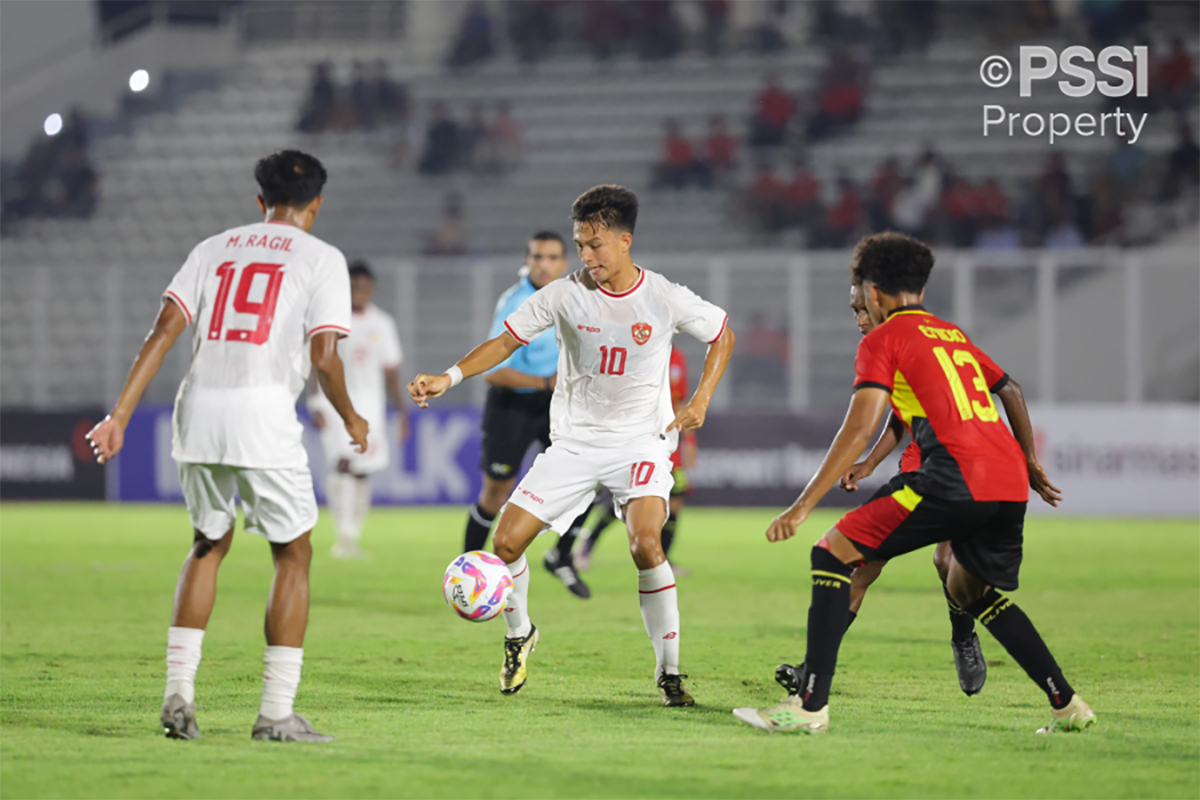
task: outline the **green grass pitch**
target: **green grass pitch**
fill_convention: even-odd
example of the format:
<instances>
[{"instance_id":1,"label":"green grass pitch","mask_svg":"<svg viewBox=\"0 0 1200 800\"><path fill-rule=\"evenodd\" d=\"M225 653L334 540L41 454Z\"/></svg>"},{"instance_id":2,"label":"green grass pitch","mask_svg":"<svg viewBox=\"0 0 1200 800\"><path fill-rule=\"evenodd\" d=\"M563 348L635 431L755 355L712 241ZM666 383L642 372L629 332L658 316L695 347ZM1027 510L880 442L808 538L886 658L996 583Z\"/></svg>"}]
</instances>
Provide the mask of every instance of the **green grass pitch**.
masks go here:
<instances>
[{"instance_id":1,"label":"green grass pitch","mask_svg":"<svg viewBox=\"0 0 1200 800\"><path fill-rule=\"evenodd\" d=\"M1027 527L1022 589L1013 596L1036 622L1074 685L1098 712L1099 725L1082 734L1041 737L1032 732L1049 719L1044 696L986 633L981 636L990 667L987 686L976 698L961 695L953 668L946 608L928 550L902 558L885 570L844 642L831 705L832 727L824 737L770 735L736 723L731 707L772 704L781 694L772 680L774 665L803 657L809 546L836 518L820 513L789 543L769 545L762 534L772 511L689 509L681 518L677 558L696 572L680 584L683 665L698 707L662 709L652 682L653 655L638 613L635 576L619 526L602 541L591 573L592 601L572 598L539 564L549 536L533 545L532 617L543 633L527 686L515 697L497 692L503 623L469 624L455 617L440 598L440 572L457 552L465 513L463 509L377 510L363 536L370 561L340 564L327 556L332 534L325 516L314 535L313 602L298 709L339 740L329 745L280 745L249 740L261 686L261 619L272 568L264 541L239 531L226 564L197 682L203 741L171 742L157 730L172 587L191 534L182 508L10 503L0 510L0 798L31 797L1197 797L1200 793L1200 543L1196 521L1034 518Z\"/></svg>"}]
</instances>

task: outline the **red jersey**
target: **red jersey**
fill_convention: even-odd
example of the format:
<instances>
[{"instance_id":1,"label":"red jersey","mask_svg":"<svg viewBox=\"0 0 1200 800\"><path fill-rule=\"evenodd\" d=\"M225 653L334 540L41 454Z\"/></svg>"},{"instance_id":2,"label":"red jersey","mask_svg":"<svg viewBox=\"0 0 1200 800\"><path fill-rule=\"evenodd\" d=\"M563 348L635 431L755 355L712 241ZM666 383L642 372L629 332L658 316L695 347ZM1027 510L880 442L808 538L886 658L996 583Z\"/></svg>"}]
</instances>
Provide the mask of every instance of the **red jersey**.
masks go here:
<instances>
[{"instance_id":1,"label":"red jersey","mask_svg":"<svg viewBox=\"0 0 1200 800\"><path fill-rule=\"evenodd\" d=\"M1028 475L1024 454L998 412L991 395L1005 385L1009 377L958 328L915 305L895 310L885 322L863 337L856 355L855 390L868 387L883 388L891 394L891 405L910 432L920 451L919 482L913 486L918 492L954 501L1028 501Z\"/></svg>"},{"instance_id":2,"label":"red jersey","mask_svg":"<svg viewBox=\"0 0 1200 800\"><path fill-rule=\"evenodd\" d=\"M677 409L687 400L688 384L686 358L682 350L677 347L672 347L669 364L669 383L673 408ZM684 443L695 444L695 432L688 431L680 436L679 445L671 457L672 464L676 468L682 467L682 447Z\"/></svg>"}]
</instances>

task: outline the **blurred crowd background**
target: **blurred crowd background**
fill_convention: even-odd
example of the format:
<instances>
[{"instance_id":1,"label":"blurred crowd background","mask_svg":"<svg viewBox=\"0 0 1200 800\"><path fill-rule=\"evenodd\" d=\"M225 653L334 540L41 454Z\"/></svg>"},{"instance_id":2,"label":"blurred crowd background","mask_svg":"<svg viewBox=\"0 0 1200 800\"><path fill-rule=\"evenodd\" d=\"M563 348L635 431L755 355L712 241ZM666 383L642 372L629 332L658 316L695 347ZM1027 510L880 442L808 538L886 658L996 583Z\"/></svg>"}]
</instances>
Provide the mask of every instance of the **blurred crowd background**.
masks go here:
<instances>
[{"instance_id":1,"label":"blurred crowd background","mask_svg":"<svg viewBox=\"0 0 1200 800\"><path fill-rule=\"evenodd\" d=\"M1200 399L1195 315L1156 310L1157 299L1186 296L1196 265L1200 170L1197 97L1198 5L1122 0L1022 0L1010 2L657 0L372 2L129 2L50 3L87 10L81 36L16 64L20 42L6 38L1 234L4 266L0 334L6 364L0 403L43 406L101 398L149 323L162 286L196 241L254 216L252 163L267 151L293 145L322 157L331 173L317 235L381 266L381 301L398 314L414 369L453 357L485 327L494 297L510 282L529 232L549 227L568 234L570 201L593 183L621 182L640 193L643 209L635 247L645 262L727 303L739 330L738 383L724 399L766 408L825 408L841 402L854 339L844 299L844 251L863 234L892 228L921 236L944 253L930 299L1025 366L1042 399ZM1028 101L980 83L979 62L993 52L1015 59L1021 44L1149 47L1148 96L1066 98L1047 80ZM1114 137L982 135L983 104L1039 113L1123 110L1148 120L1135 144ZM1119 299L1142 273L1136 308L1112 299L1113 309L1142 330L1136 353L1115 366L1086 323L1090 291ZM1049 363L1023 335L1053 323L1081 333L1083 356L1064 332ZM1119 373L1110 385L1054 375L1080 359L1085 371ZM176 375L170 369L151 395L164 400ZM1171 269L1146 266L1161 249ZM136 88L130 72L146 67L147 83Z\"/></svg>"}]
</instances>

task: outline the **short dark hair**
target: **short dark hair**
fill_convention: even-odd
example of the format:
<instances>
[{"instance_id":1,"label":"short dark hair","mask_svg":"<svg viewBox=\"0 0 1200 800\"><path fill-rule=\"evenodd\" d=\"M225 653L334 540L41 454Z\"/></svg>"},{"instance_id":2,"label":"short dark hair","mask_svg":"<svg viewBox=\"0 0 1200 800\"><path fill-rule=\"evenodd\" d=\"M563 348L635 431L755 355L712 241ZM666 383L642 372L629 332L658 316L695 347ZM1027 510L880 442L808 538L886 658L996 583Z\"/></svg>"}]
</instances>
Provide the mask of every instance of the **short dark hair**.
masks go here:
<instances>
[{"instance_id":1,"label":"short dark hair","mask_svg":"<svg viewBox=\"0 0 1200 800\"><path fill-rule=\"evenodd\" d=\"M304 207L320 196L327 178L326 170L318 159L308 154L295 150L282 150L267 156L257 162L254 172L264 203L268 206Z\"/></svg>"},{"instance_id":2,"label":"short dark hair","mask_svg":"<svg viewBox=\"0 0 1200 800\"><path fill-rule=\"evenodd\" d=\"M633 192L620 185L608 184L593 187L579 196L572 205L572 217L575 222L591 224L634 233L638 212L638 200Z\"/></svg>"},{"instance_id":3,"label":"short dark hair","mask_svg":"<svg viewBox=\"0 0 1200 800\"><path fill-rule=\"evenodd\" d=\"M358 277L364 277L376 282L376 277L365 260L358 259L349 263L349 275L351 279Z\"/></svg>"},{"instance_id":4,"label":"short dark hair","mask_svg":"<svg viewBox=\"0 0 1200 800\"><path fill-rule=\"evenodd\" d=\"M894 296L904 292L919 292L924 288L934 264L934 256L929 247L921 241L894 231L865 236L857 245L851 268L852 281L857 284L870 281L886 294Z\"/></svg>"},{"instance_id":5,"label":"short dark hair","mask_svg":"<svg viewBox=\"0 0 1200 800\"><path fill-rule=\"evenodd\" d=\"M529 238L529 242L542 241L557 241L563 248L564 255L566 252L566 244L564 238L556 232L548 230L542 230L535 233ZM527 255L529 251L529 247L527 242Z\"/></svg>"}]
</instances>

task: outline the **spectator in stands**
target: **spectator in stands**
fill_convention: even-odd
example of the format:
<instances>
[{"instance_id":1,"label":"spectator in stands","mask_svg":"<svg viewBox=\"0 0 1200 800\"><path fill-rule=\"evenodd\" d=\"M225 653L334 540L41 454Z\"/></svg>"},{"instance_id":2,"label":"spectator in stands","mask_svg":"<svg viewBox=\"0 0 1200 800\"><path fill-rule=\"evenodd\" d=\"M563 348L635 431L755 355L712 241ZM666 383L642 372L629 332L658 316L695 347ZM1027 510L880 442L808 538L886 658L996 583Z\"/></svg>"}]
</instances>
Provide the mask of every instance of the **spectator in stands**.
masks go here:
<instances>
[{"instance_id":1,"label":"spectator in stands","mask_svg":"<svg viewBox=\"0 0 1200 800\"><path fill-rule=\"evenodd\" d=\"M771 55L782 51L787 47L787 42L783 32L786 18L789 10L789 3L785 0L770 0L770 2L757 4L753 6L763 11L762 19L750 29L749 46L752 52L761 55Z\"/></svg>"},{"instance_id":2,"label":"spectator in stands","mask_svg":"<svg viewBox=\"0 0 1200 800\"><path fill-rule=\"evenodd\" d=\"M1142 181L1148 166L1149 156L1140 144L1131 144L1127 139L1119 139L1108 155L1108 167L1113 179L1119 202L1124 204L1138 197Z\"/></svg>"},{"instance_id":3,"label":"spectator in stands","mask_svg":"<svg viewBox=\"0 0 1200 800\"><path fill-rule=\"evenodd\" d=\"M1200 183L1200 150L1190 127L1186 122L1180 121L1178 125L1178 143L1168 156L1166 173L1159 193L1162 200L1171 201L1179 197L1184 187Z\"/></svg>"},{"instance_id":4,"label":"spectator in stands","mask_svg":"<svg viewBox=\"0 0 1200 800\"><path fill-rule=\"evenodd\" d=\"M462 149L462 136L460 126L451 118L444 102L436 101L432 104L430 120L427 130L424 149L417 170L422 174L432 176L447 174L459 166L459 160Z\"/></svg>"},{"instance_id":5,"label":"spectator in stands","mask_svg":"<svg viewBox=\"0 0 1200 800\"><path fill-rule=\"evenodd\" d=\"M321 133L328 129L332 123L336 108L337 92L331 73L331 66L327 61L314 65L307 102L297 124L297 130L306 133Z\"/></svg>"},{"instance_id":6,"label":"spectator in stands","mask_svg":"<svg viewBox=\"0 0 1200 800\"><path fill-rule=\"evenodd\" d=\"M615 53L619 43L623 41L630 30L629 9L630 4L621 0L584 0L584 9L583 24L579 36L597 60L606 61Z\"/></svg>"},{"instance_id":7,"label":"spectator in stands","mask_svg":"<svg viewBox=\"0 0 1200 800\"><path fill-rule=\"evenodd\" d=\"M820 77L817 101L817 109L808 121L806 136L809 141L817 141L840 133L856 122L861 115L863 106L863 95L860 83L860 69L847 51L836 51L831 54L829 63Z\"/></svg>"},{"instance_id":8,"label":"spectator in stands","mask_svg":"<svg viewBox=\"0 0 1200 800\"><path fill-rule=\"evenodd\" d=\"M1177 111L1183 111L1196 104L1197 98L1196 76L1192 60L1185 47L1182 38L1177 36L1172 40L1170 54L1156 66L1154 77L1150 81L1150 90L1157 94L1159 102L1167 107Z\"/></svg>"},{"instance_id":9,"label":"spectator in stands","mask_svg":"<svg viewBox=\"0 0 1200 800\"><path fill-rule=\"evenodd\" d=\"M407 123L410 112L410 104L408 91L405 85L394 80L390 75L387 61L379 59L375 62L373 80L373 91L378 114L384 123L403 125Z\"/></svg>"},{"instance_id":10,"label":"spectator in stands","mask_svg":"<svg viewBox=\"0 0 1200 800\"><path fill-rule=\"evenodd\" d=\"M755 113L751 120L749 142L749 146L753 148L777 147L786 142L788 124L797 110L797 103L790 94L780 87L777 76L771 73L765 76L765 85L755 101Z\"/></svg>"},{"instance_id":11,"label":"spectator in stands","mask_svg":"<svg viewBox=\"0 0 1200 800\"><path fill-rule=\"evenodd\" d=\"M798 156L793 163L793 174L791 179L780 191L785 224L790 227L796 227L811 230L820 223L822 212L821 201L821 185L804 158Z\"/></svg>"},{"instance_id":12,"label":"spectator in stands","mask_svg":"<svg viewBox=\"0 0 1200 800\"><path fill-rule=\"evenodd\" d=\"M723 49L725 33L731 8L731 0L702 0L702 6L704 21L704 31L703 36L705 54L714 57L719 56Z\"/></svg>"},{"instance_id":13,"label":"spectator in stands","mask_svg":"<svg viewBox=\"0 0 1200 800\"><path fill-rule=\"evenodd\" d=\"M991 177L987 179L977 191L974 203L979 225L983 227L995 227L1009 222L1010 218L1007 198L995 178Z\"/></svg>"},{"instance_id":14,"label":"spectator in stands","mask_svg":"<svg viewBox=\"0 0 1200 800\"><path fill-rule=\"evenodd\" d=\"M473 66L492 57L494 53L493 32L493 23L485 3L480 0L472 0L467 6L457 36L447 63L453 69L465 68Z\"/></svg>"},{"instance_id":15,"label":"spectator in stands","mask_svg":"<svg viewBox=\"0 0 1200 800\"><path fill-rule=\"evenodd\" d=\"M895 55L905 51L926 51L938 28L938 15L940 4L926 0L889 0L889 2L876 4L878 45L882 55Z\"/></svg>"},{"instance_id":16,"label":"spectator in stands","mask_svg":"<svg viewBox=\"0 0 1200 800\"><path fill-rule=\"evenodd\" d=\"M491 156L492 145L491 140L491 128L485 119L482 103L476 101L471 104L468 119L460 133L460 144L459 163L472 172L488 172L494 160Z\"/></svg>"},{"instance_id":17,"label":"spectator in stands","mask_svg":"<svg viewBox=\"0 0 1200 800\"><path fill-rule=\"evenodd\" d=\"M17 170L3 210L5 215L14 219L33 218L89 218L94 213L97 199L98 177L88 158L88 123L81 109L72 108L68 113L62 130L55 136L37 135L31 142L24 158Z\"/></svg>"},{"instance_id":18,"label":"spectator in stands","mask_svg":"<svg viewBox=\"0 0 1200 800\"><path fill-rule=\"evenodd\" d=\"M1074 189L1061 152L1054 152L1047 159L1034 185L1034 199L1031 223L1035 237L1042 238L1053 228L1062 224L1063 220L1075 219L1076 213L1076 202Z\"/></svg>"},{"instance_id":19,"label":"spectator in stands","mask_svg":"<svg viewBox=\"0 0 1200 800\"><path fill-rule=\"evenodd\" d=\"M349 94L349 99L354 118L354 126L360 130L371 130L376 126L379 116L379 109L377 92L374 80L368 74L366 64L361 61L355 61L353 65L352 79Z\"/></svg>"},{"instance_id":20,"label":"spectator in stands","mask_svg":"<svg viewBox=\"0 0 1200 800\"><path fill-rule=\"evenodd\" d=\"M508 17L509 34L519 61L524 64L536 64L552 49L558 38L558 0L524 0L520 2L508 2L504 4Z\"/></svg>"},{"instance_id":21,"label":"spectator in stands","mask_svg":"<svg viewBox=\"0 0 1200 800\"><path fill-rule=\"evenodd\" d=\"M921 238L929 238L928 227L931 213L940 199L944 182L944 168L939 157L927 146L913 169L913 174L905 178L892 206L892 219L897 229L907 234Z\"/></svg>"},{"instance_id":22,"label":"spectator in stands","mask_svg":"<svg viewBox=\"0 0 1200 800\"><path fill-rule=\"evenodd\" d=\"M1114 234L1122 229L1124 222L1121 205L1111 174L1106 173L1094 177L1088 199L1088 205L1086 217L1086 237L1089 243L1102 244L1110 241Z\"/></svg>"},{"instance_id":23,"label":"spectator in stands","mask_svg":"<svg viewBox=\"0 0 1200 800\"><path fill-rule=\"evenodd\" d=\"M519 166L523 155L523 148L521 127L511 115L511 105L506 101L502 101L497 104L497 114L492 124L491 131L491 139L494 144L498 171L506 174Z\"/></svg>"},{"instance_id":24,"label":"spectator in stands","mask_svg":"<svg viewBox=\"0 0 1200 800\"><path fill-rule=\"evenodd\" d=\"M762 162L758 165L754 180L744 190L741 205L751 229L759 232L772 233L779 231L785 224L782 202L783 185L776 176L770 164L766 162Z\"/></svg>"},{"instance_id":25,"label":"spectator in stands","mask_svg":"<svg viewBox=\"0 0 1200 800\"><path fill-rule=\"evenodd\" d=\"M873 232L882 232L893 229L892 210L893 204L903 185L898 162L895 157L889 157L882 162L871 180L865 207L868 227Z\"/></svg>"},{"instance_id":26,"label":"spectator in stands","mask_svg":"<svg viewBox=\"0 0 1200 800\"><path fill-rule=\"evenodd\" d=\"M672 6L672 0L640 0L632 5L636 20L633 25L634 45L639 57L646 61L674 59L682 47L683 33Z\"/></svg>"},{"instance_id":27,"label":"spectator in stands","mask_svg":"<svg viewBox=\"0 0 1200 800\"><path fill-rule=\"evenodd\" d=\"M952 175L948 179L940 201L940 206L945 219L952 243L957 247L970 247L976 237L978 220L976 206L977 192L962 176Z\"/></svg>"},{"instance_id":28,"label":"spectator in stands","mask_svg":"<svg viewBox=\"0 0 1200 800\"><path fill-rule=\"evenodd\" d=\"M660 161L654 166L651 184L653 188L662 188L681 189L692 183L704 185L706 168L695 156L692 145L683 134L678 120L669 117L664 124L665 133L661 151Z\"/></svg>"},{"instance_id":29,"label":"spectator in stands","mask_svg":"<svg viewBox=\"0 0 1200 800\"><path fill-rule=\"evenodd\" d=\"M860 225L862 210L862 204L856 188L849 177L843 176L838 180L839 192L837 200L828 208L824 225L816 238L816 247L836 248L847 247Z\"/></svg>"},{"instance_id":30,"label":"spectator in stands","mask_svg":"<svg viewBox=\"0 0 1200 800\"><path fill-rule=\"evenodd\" d=\"M463 229L463 217L462 198L457 192L446 195L444 206L442 222L437 230L427 232L423 251L424 255L449 256L466 255L469 251Z\"/></svg>"},{"instance_id":31,"label":"spectator in stands","mask_svg":"<svg viewBox=\"0 0 1200 800\"><path fill-rule=\"evenodd\" d=\"M57 191L52 190L55 201L51 212L53 216L78 219L87 219L93 216L96 207L98 179L96 173L89 163L84 150L72 147L65 150L62 156L61 170L55 182L59 187Z\"/></svg>"},{"instance_id":32,"label":"spectator in stands","mask_svg":"<svg viewBox=\"0 0 1200 800\"><path fill-rule=\"evenodd\" d=\"M1149 4L1135 0L1082 0L1079 5L1079 11L1095 44L1101 47L1116 43L1123 38L1135 37L1146 19Z\"/></svg>"},{"instance_id":33,"label":"spectator in stands","mask_svg":"<svg viewBox=\"0 0 1200 800\"><path fill-rule=\"evenodd\" d=\"M725 185L736 165L737 141L728 131L724 115L717 114L710 118L708 134L704 147L704 158L705 166L713 182L718 185Z\"/></svg>"}]
</instances>

